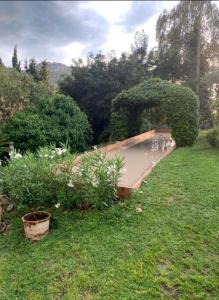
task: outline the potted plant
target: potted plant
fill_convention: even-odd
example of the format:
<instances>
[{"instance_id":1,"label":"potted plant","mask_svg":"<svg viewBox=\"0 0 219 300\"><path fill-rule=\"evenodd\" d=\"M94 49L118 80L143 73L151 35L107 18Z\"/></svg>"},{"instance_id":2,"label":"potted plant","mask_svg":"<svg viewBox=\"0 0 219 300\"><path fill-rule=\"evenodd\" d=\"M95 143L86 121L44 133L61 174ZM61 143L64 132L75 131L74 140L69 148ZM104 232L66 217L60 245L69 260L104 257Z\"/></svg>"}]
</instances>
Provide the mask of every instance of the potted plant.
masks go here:
<instances>
[{"instance_id":1,"label":"potted plant","mask_svg":"<svg viewBox=\"0 0 219 300\"><path fill-rule=\"evenodd\" d=\"M48 233L49 229L50 221L51 214L49 212L41 211L34 211L36 212L32 212L25 214L22 218L22 220L24 227L25 234L28 239L35 240L40 240L45 237Z\"/></svg>"}]
</instances>

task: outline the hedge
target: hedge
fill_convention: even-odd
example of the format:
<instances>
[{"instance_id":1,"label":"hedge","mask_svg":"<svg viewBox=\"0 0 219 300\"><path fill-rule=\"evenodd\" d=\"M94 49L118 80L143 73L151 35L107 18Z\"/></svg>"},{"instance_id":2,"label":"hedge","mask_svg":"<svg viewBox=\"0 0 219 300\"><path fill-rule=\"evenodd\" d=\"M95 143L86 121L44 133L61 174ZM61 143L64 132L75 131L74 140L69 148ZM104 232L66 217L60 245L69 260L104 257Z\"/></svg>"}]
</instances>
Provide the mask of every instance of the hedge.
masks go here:
<instances>
[{"instance_id":1,"label":"hedge","mask_svg":"<svg viewBox=\"0 0 219 300\"><path fill-rule=\"evenodd\" d=\"M111 115L112 138L114 140L121 140L140 133L143 121L142 117L145 110L149 110L151 117L155 119L158 124L162 123L171 128L172 130L172 136L176 142L177 146L191 146L194 142L198 134L199 120L199 101L197 95L189 88L171 83L167 81L156 78L152 78L118 94L113 101L112 116Z\"/></svg>"}]
</instances>

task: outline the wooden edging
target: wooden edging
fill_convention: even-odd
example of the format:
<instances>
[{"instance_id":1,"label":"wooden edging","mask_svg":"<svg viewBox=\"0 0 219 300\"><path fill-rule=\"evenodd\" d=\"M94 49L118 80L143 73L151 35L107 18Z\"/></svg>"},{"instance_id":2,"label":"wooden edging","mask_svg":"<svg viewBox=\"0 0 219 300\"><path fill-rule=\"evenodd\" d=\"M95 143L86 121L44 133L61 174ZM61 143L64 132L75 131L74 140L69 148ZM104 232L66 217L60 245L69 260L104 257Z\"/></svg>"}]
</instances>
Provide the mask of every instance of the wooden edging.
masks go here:
<instances>
[{"instance_id":1,"label":"wooden edging","mask_svg":"<svg viewBox=\"0 0 219 300\"><path fill-rule=\"evenodd\" d=\"M120 198L125 198L129 196L132 192L134 190L139 189L141 185L143 180L150 174L158 163L163 159L174 151L176 147L176 144L175 144L165 152L160 159L159 159L154 163L153 163L152 167L146 170L140 177L133 186L130 187L120 186L117 187L118 194Z\"/></svg>"}]
</instances>

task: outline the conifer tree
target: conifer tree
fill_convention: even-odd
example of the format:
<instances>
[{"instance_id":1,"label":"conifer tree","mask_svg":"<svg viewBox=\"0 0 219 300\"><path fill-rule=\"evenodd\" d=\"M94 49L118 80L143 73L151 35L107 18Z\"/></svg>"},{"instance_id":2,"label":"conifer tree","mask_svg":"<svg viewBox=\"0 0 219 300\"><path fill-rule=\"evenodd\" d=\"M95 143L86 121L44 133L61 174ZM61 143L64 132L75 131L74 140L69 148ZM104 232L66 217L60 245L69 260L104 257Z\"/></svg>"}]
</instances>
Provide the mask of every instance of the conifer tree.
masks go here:
<instances>
[{"instance_id":1,"label":"conifer tree","mask_svg":"<svg viewBox=\"0 0 219 300\"><path fill-rule=\"evenodd\" d=\"M39 74L39 79L45 82L48 82L49 77L48 68L48 64L46 60L45 59L42 63L41 68Z\"/></svg>"},{"instance_id":2,"label":"conifer tree","mask_svg":"<svg viewBox=\"0 0 219 300\"><path fill-rule=\"evenodd\" d=\"M27 73L31 74L34 80L38 81L39 79L39 75L38 73L36 60L33 57L30 61L29 65L26 71Z\"/></svg>"},{"instance_id":3,"label":"conifer tree","mask_svg":"<svg viewBox=\"0 0 219 300\"><path fill-rule=\"evenodd\" d=\"M17 49L17 45L15 45L12 58L12 67L20 72L21 70L21 63L22 62L18 61Z\"/></svg>"}]
</instances>

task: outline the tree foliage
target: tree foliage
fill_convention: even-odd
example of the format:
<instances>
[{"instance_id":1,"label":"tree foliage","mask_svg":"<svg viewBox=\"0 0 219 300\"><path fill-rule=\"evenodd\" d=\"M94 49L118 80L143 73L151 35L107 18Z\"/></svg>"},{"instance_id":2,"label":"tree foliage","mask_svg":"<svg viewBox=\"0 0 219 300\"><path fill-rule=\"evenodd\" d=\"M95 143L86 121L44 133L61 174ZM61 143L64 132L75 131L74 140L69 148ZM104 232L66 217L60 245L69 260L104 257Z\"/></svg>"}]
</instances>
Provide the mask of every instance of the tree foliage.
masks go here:
<instances>
[{"instance_id":1,"label":"tree foliage","mask_svg":"<svg viewBox=\"0 0 219 300\"><path fill-rule=\"evenodd\" d=\"M16 112L24 110L29 104L36 104L42 98L46 98L52 94L52 90L46 85L42 82L36 83L33 78L24 72L19 72L15 69L13 69L4 67L0 69L0 121L4 122L14 115Z\"/></svg>"},{"instance_id":2,"label":"tree foliage","mask_svg":"<svg viewBox=\"0 0 219 300\"><path fill-rule=\"evenodd\" d=\"M75 99L82 110L86 112L93 129L95 142L99 142L108 139L110 131L109 132L111 110L112 106L112 100L119 92L132 86L142 81L147 78L147 71L145 66L142 62L143 56L146 56L147 38L141 35L141 39L137 41L132 53L128 54L123 53L119 59L112 54L107 56L100 54L93 56L92 54L88 57L86 65L82 60L75 62L72 67L72 76L68 76L61 80L59 84L60 89L64 94L69 95Z\"/></svg>"},{"instance_id":3,"label":"tree foliage","mask_svg":"<svg viewBox=\"0 0 219 300\"><path fill-rule=\"evenodd\" d=\"M32 76L35 81L38 81L39 79L39 75L38 73L36 60L33 58L32 58L29 63L29 65L30 66L26 67L26 72Z\"/></svg>"},{"instance_id":4,"label":"tree foliage","mask_svg":"<svg viewBox=\"0 0 219 300\"><path fill-rule=\"evenodd\" d=\"M172 129L172 135L176 142L177 146L188 146L192 145L196 138L198 133L199 116L198 111L199 106L198 102L198 98L191 89L164 81L158 78L154 78L146 81L120 93L116 97L113 101L112 122L112 137L114 140L127 138L140 133L143 120L143 112L148 109L151 113L151 119L155 118L157 122L161 122Z\"/></svg>"},{"instance_id":5,"label":"tree foliage","mask_svg":"<svg viewBox=\"0 0 219 300\"><path fill-rule=\"evenodd\" d=\"M52 144L58 146L62 143L68 143L72 151L84 151L90 142L92 137L92 132L85 113L81 112L77 104L70 97L66 97L63 95L56 95L56 96L39 101L37 106L28 109L24 112L17 113L16 115L7 122L4 128L4 133L7 134L11 141L14 141L15 147L23 152L28 150L35 151L41 146Z\"/></svg>"},{"instance_id":6,"label":"tree foliage","mask_svg":"<svg viewBox=\"0 0 219 300\"><path fill-rule=\"evenodd\" d=\"M18 71L20 72L21 70L21 63L22 62L18 61L17 48L17 46L15 45L12 58L12 67Z\"/></svg>"},{"instance_id":7,"label":"tree foliage","mask_svg":"<svg viewBox=\"0 0 219 300\"><path fill-rule=\"evenodd\" d=\"M203 80L207 73L211 71L212 66L218 63L219 43L219 11L217 6L211 1L182 1L169 12L165 10L158 19L157 24L157 30L158 48L150 52L150 63L154 69L153 74L167 80L172 80L172 82L180 81L197 93L200 99L201 122L201 126L205 128L211 126L212 122L211 117L209 101L210 101L208 89L212 87L206 87Z\"/></svg>"},{"instance_id":8,"label":"tree foliage","mask_svg":"<svg viewBox=\"0 0 219 300\"><path fill-rule=\"evenodd\" d=\"M47 61L45 59L42 63L41 70L40 68L39 75L39 80L41 80L47 83L48 83L49 78L48 65Z\"/></svg>"}]
</instances>

